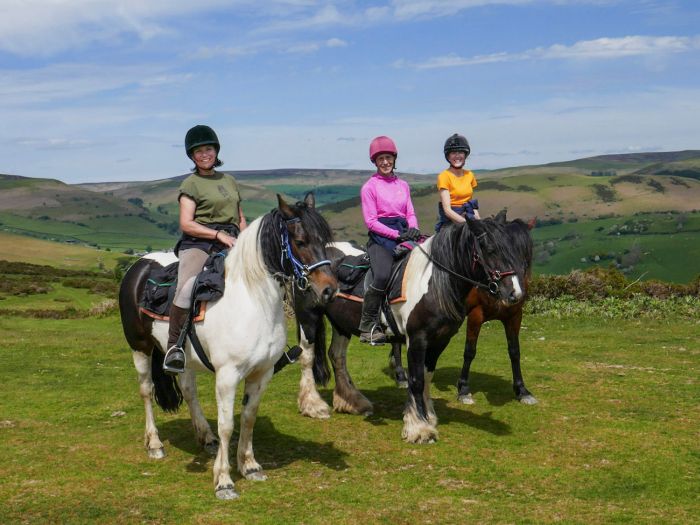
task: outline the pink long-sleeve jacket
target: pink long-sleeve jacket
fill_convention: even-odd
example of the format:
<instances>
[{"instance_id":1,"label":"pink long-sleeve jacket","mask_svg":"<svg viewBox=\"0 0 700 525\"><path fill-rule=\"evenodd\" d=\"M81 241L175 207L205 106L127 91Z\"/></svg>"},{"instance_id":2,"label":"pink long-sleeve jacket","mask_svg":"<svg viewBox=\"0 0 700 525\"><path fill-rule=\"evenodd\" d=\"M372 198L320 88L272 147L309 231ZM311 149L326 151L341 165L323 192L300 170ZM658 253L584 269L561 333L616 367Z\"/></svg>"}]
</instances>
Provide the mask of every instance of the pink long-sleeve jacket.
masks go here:
<instances>
[{"instance_id":1,"label":"pink long-sleeve jacket","mask_svg":"<svg viewBox=\"0 0 700 525\"><path fill-rule=\"evenodd\" d=\"M402 217L406 219L409 228L418 228L418 223L410 196L410 190L408 184L394 175L386 178L377 172L363 185L360 193L362 210L365 223L370 231L387 238L394 239L398 238L399 232L381 223L378 219L388 217Z\"/></svg>"}]
</instances>

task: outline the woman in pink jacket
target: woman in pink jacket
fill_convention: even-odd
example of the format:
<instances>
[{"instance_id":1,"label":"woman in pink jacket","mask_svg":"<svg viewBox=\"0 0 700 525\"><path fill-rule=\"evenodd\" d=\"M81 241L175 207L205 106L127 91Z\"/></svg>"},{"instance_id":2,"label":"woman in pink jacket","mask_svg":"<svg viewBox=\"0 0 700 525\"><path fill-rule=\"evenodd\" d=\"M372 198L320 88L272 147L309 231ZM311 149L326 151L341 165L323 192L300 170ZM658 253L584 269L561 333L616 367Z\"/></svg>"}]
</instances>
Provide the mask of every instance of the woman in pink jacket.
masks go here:
<instances>
[{"instance_id":1,"label":"woman in pink jacket","mask_svg":"<svg viewBox=\"0 0 700 525\"><path fill-rule=\"evenodd\" d=\"M393 140L385 136L379 136L372 140L369 150L371 161L378 167L376 172L361 188L361 203L364 220L369 232L367 247L374 279L365 292L360 327L360 341L374 345L383 344L386 338L379 320L381 306L390 275L393 259L393 251L398 243L407 240L418 240L421 235L411 199L409 186L405 181L398 178L394 171L398 151Z\"/></svg>"}]
</instances>

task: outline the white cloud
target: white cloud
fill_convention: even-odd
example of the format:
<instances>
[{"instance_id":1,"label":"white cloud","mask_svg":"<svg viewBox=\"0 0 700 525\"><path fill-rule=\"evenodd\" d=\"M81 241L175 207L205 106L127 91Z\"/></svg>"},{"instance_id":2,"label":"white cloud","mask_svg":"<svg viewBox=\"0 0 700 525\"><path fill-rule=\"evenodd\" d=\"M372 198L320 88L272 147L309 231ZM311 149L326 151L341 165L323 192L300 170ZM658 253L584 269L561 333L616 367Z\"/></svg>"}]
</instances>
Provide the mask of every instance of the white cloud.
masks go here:
<instances>
[{"instance_id":1,"label":"white cloud","mask_svg":"<svg viewBox=\"0 0 700 525\"><path fill-rule=\"evenodd\" d=\"M689 37L675 36L627 36L616 38L602 38L577 42L572 45L555 44L545 48L541 47L535 48L519 53L498 53L468 57L461 57L454 54L438 57L434 57L419 63L412 63L402 59L395 62L394 66L399 68L431 69L456 67L501 62L531 60L582 60L615 59L636 56L659 56L667 54L690 52L700 49L700 36Z\"/></svg>"},{"instance_id":2,"label":"white cloud","mask_svg":"<svg viewBox=\"0 0 700 525\"><path fill-rule=\"evenodd\" d=\"M345 41L341 39L337 38L331 38L326 41L326 46L331 48L338 47L347 47L348 43Z\"/></svg>"},{"instance_id":3,"label":"white cloud","mask_svg":"<svg viewBox=\"0 0 700 525\"><path fill-rule=\"evenodd\" d=\"M0 107L29 106L60 100L81 100L92 95L125 88L145 89L189 81L190 76L186 74L169 74L165 68L149 64L129 66L109 66L86 64L58 64L39 69L25 70L4 70L0 80Z\"/></svg>"},{"instance_id":4,"label":"white cloud","mask_svg":"<svg viewBox=\"0 0 700 525\"><path fill-rule=\"evenodd\" d=\"M95 42L113 42L126 36L145 40L174 32L169 24L173 19L191 14L204 14L214 18L217 11L275 17L308 9L312 4L307 0L268 0L261 2L254 0L25 0L3 0L0 4L0 50L21 56L51 56L66 50L80 48Z\"/></svg>"}]
</instances>

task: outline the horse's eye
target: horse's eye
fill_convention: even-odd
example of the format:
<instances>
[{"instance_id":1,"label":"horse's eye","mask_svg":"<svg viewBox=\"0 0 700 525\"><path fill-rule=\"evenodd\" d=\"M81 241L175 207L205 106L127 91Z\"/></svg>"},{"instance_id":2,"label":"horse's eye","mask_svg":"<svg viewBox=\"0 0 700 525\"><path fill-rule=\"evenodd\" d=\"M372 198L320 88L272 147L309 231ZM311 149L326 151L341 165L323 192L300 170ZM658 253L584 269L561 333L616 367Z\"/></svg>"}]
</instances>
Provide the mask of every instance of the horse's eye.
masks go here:
<instances>
[{"instance_id":1,"label":"horse's eye","mask_svg":"<svg viewBox=\"0 0 700 525\"><path fill-rule=\"evenodd\" d=\"M306 242L305 242L302 240L294 240L294 242L297 248L303 248L306 246Z\"/></svg>"}]
</instances>

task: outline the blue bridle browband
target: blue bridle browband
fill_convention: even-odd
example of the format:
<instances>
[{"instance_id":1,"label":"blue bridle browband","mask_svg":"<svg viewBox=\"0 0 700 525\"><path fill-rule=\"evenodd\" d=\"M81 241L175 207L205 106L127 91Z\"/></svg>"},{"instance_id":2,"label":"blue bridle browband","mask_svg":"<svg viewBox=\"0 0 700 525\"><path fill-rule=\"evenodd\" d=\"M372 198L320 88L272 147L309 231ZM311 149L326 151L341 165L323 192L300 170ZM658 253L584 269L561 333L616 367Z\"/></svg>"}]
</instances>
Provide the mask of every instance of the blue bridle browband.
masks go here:
<instances>
[{"instance_id":1,"label":"blue bridle browband","mask_svg":"<svg viewBox=\"0 0 700 525\"><path fill-rule=\"evenodd\" d=\"M295 276L294 280L296 285L300 291L307 291L309 284L308 275L319 267L332 264L330 260L322 260L310 265L305 265L294 256L289 241L288 231L285 225L300 222L300 218L285 219L281 235L281 258L280 263L283 268L285 256L292 264L293 271Z\"/></svg>"}]
</instances>

